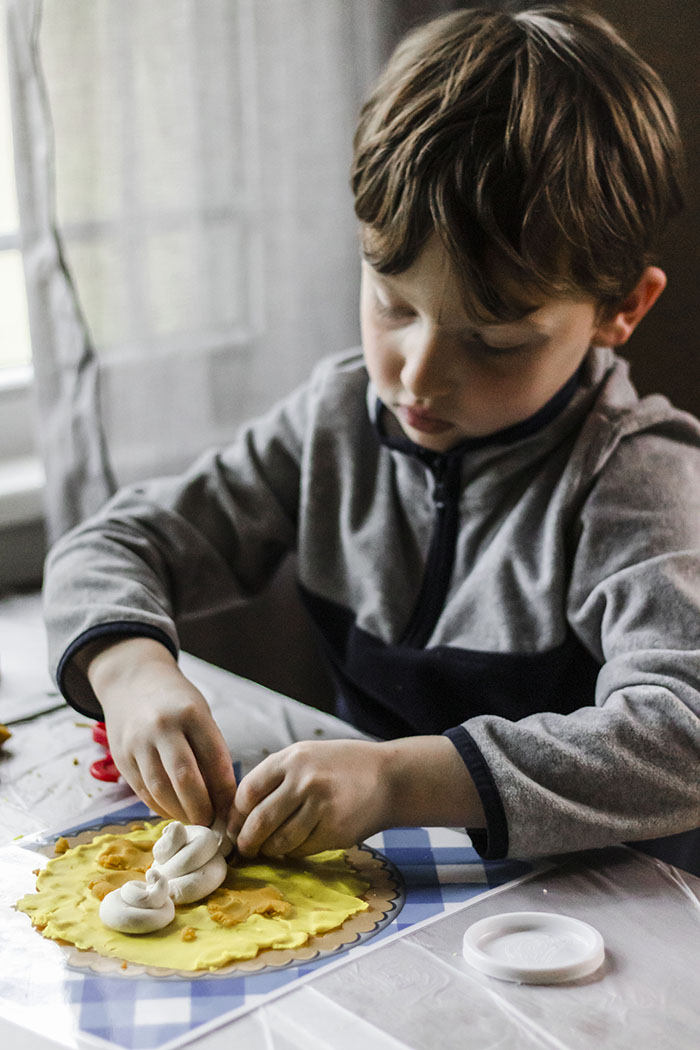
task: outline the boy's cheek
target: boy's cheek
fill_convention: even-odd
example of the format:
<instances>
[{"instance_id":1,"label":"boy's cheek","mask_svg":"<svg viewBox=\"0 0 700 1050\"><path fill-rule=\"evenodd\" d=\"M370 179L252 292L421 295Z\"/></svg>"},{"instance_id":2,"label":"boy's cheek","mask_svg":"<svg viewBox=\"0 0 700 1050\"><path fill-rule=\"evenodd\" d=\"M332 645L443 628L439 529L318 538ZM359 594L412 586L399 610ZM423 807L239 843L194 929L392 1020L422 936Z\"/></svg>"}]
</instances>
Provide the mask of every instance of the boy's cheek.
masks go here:
<instances>
[{"instance_id":1,"label":"boy's cheek","mask_svg":"<svg viewBox=\"0 0 700 1050\"><path fill-rule=\"evenodd\" d=\"M363 353L368 372L374 384L380 392L393 389L400 375L402 358L397 348L391 345L390 341L379 333L372 325L363 330L362 337Z\"/></svg>"}]
</instances>

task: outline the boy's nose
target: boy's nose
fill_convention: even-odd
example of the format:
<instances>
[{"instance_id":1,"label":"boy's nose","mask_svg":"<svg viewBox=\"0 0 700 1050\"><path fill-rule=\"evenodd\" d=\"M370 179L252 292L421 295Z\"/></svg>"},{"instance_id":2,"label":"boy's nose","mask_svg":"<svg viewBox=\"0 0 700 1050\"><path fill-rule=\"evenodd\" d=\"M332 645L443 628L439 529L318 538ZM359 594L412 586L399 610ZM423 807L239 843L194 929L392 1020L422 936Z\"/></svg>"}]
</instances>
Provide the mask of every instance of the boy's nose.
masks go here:
<instances>
[{"instance_id":1,"label":"boy's nose","mask_svg":"<svg viewBox=\"0 0 700 1050\"><path fill-rule=\"evenodd\" d=\"M424 400L437 397L447 392L449 387L448 362L444 346L436 333L424 331L405 348L403 365L401 372L401 381L404 388L413 398Z\"/></svg>"}]
</instances>

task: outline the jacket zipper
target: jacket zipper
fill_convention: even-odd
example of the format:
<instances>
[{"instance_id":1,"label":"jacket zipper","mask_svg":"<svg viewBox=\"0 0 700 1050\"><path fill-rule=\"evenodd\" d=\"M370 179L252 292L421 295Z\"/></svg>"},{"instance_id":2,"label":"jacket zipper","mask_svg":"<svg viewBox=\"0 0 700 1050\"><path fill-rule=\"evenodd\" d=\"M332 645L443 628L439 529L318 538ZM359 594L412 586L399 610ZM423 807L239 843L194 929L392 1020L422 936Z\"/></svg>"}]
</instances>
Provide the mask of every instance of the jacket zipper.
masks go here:
<instances>
[{"instance_id":1,"label":"jacket zipper","mask_svg":"<svg viewBox=\"0 0 700 1050\"><path fill-rule=\"evenodd\" d=\"M424 647L431 635L443 608L452 576L459 522L459 505L462 457L458 455L448 456L426 458L434 477L434 484L432 496L435 510L435 519L421 588L413 614L399 644L416 648Z\"/></svg>"}]
</instances>

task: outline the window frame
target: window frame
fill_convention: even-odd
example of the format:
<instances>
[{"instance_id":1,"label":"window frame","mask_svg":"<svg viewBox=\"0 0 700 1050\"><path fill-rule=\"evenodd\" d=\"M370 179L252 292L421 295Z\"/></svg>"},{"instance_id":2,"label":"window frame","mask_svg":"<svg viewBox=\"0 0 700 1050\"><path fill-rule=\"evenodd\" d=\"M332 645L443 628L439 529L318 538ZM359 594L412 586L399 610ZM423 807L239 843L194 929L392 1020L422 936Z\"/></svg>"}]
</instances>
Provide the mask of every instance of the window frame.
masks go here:
<instances>
[{"instance_id":1,"label":"window frame","mask_svg":"<svg viewBox=\"0 0 700 1050\"><path fill-rule=\"evenodd\" d=\"M43 515L43 495L45 484L42 466L38 455L35 428L35 411L33 386L34 372L31 360L22 364L10 364L0 367L0 530L15 530L40 521ZM6 252L22 252L21 238L18 226L0 231L0 255ZM0 12L2 39L0 43L0 60L6 59L7 0L0 0ZM10 141L5 144L10 153L10 187L13 173L11 161L14 151L11 127L8 127ZM0 83L10 95L6 64L0 70ZM31 354L31 336L29 345Z\"/></svg>"},{"instance_id":2,"label":"window frame","mask_svg":"<svg viewBox=\"0 0 700 1050\"><path fill-rule=\"evenodd\" d=\"M45 481L40 460L37 454L34 430L33 369L30 365L0 371L0 528L21 525L39 520L43 513L43 496Z\"/></svg>"}]
</instances>

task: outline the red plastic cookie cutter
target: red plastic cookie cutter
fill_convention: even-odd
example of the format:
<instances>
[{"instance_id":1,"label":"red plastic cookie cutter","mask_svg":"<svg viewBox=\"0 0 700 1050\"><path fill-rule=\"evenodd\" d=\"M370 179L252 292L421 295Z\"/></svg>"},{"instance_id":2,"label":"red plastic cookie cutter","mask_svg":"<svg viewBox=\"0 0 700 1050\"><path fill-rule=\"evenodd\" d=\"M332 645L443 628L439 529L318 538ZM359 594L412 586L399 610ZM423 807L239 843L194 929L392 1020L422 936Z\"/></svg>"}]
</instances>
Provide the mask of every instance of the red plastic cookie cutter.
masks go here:
<instances>
[{"instance_id":1,"label":"red plastic cookie cutter","mask_svg":"<svg viewBox=\"0 0 700 1050\"><path fill-rule=\"evenodd\" d=\"M93 740L105 749L105 756L92 763L90 767L90 772L93 777L98 780L108 782L117 782L120 778L120 774L110 754L105 722L97 722L92 731Z\"/></svg>"}]
</instances>

